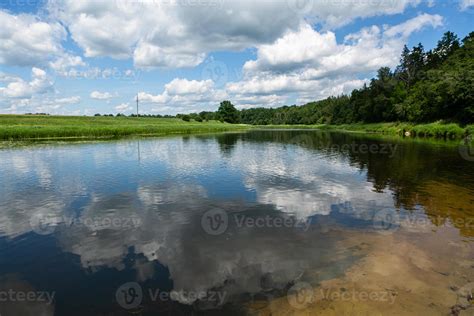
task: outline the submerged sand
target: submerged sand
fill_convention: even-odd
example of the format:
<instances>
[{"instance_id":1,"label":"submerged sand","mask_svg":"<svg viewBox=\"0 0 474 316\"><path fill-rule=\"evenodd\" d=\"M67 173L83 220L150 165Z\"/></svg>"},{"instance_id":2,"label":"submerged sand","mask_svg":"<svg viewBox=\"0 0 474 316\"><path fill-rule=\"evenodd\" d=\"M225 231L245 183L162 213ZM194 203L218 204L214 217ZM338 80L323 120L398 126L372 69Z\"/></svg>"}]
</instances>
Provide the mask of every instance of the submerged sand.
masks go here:
<instances>
[{"instance_id":1,"label":"submerged sand","mask_svg":"<svg viewBox=\"0 0 474 316\"><path fill-rule=\"evenodd\" d=\"M474 249L472 241L459 235L459 231L452 227L424 227L417 229L402 226L397 232L383 234L377 233L365 233L358 231L342 232L345 236L338 246L343 248L358 247L366 253L363 258L348 269L343 277L331 279L317 283L307 282L296 283L295 287L289 291L288 295L267 302L257 301L248 304L248 314L253 315L431 315L474 315L474 302L468 294L474 289ZM311 273L318 273L314 271L309 273L306 279L311 280Z\"/></svg>"}]
</instances>

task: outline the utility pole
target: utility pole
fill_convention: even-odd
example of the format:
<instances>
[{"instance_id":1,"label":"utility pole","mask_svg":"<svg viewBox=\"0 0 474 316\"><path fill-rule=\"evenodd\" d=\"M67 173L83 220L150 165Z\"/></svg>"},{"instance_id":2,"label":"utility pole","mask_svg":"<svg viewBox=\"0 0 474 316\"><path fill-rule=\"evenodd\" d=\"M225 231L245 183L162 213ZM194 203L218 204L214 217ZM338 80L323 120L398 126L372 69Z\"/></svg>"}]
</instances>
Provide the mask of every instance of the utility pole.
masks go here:
<instances>
[{"instance_id":1,"label":"utility pole","mask_svg":"<svg viewBox=\"0 0 474 316\"><path fill-rule=\"evenodd\" d=\"M137 93L136 99L137 113L137 117L139 117L139 100L138 95Z\"/></svg>"}]
</instances>

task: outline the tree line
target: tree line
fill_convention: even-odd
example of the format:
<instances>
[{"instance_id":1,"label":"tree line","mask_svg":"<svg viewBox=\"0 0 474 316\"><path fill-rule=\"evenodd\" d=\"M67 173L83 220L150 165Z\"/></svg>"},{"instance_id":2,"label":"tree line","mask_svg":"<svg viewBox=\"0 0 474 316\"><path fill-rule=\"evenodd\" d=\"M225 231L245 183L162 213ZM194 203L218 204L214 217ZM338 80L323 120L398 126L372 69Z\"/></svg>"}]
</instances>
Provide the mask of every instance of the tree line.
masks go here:
<instances>
[{"instance_id":1,"label":"tree line","mask_svg":"<svg viewBox=\"0 0 474 316\"><path fill-rule=\"evenodd\" d=\"M202 120L216 119L227 122L263 125L272 124L337 124L387 122L400 121L418 123L432 122L440 120L465 124L474 122L474 31L462 40L453 32L446 32L433 50L426 51L421 43L411 49L405 45L400 60L400 64L393 70L387 67L380 68L377 72L377 76L361 88L353 90L351 94L336 96L299 106L284 106L277 108L256 108L237 110L230 101L222 101L217 112L204 112L186 115L187 119L198 117Z\"/></svg>"}]
</instances>

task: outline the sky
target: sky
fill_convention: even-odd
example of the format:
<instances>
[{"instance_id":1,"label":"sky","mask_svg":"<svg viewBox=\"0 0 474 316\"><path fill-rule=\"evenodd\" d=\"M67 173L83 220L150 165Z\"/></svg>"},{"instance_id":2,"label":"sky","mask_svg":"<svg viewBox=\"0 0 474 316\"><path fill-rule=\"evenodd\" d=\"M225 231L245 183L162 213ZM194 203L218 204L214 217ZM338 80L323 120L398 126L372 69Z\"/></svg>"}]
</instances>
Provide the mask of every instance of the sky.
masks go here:
<instances>
[{"instance_id":1,"label":"sky","mask_svg":"<svg viewBox=\"0 0 474 316\"><path fill-rule=\"evenodd\" d=\"M404 44L411 47L421 42L427 50L434 47L445 31L454 31L461 39L474 30L474 0L228 0L0 0L0 114L29 113L46 113L64 115L93 115L97 113L135 113L138 94L141 114L174 114L216 110L221 101L230 100L237 108L266 107L300 104L350 92L368 82L380 67L397 67Z\"/></svg>"}]
</instances>

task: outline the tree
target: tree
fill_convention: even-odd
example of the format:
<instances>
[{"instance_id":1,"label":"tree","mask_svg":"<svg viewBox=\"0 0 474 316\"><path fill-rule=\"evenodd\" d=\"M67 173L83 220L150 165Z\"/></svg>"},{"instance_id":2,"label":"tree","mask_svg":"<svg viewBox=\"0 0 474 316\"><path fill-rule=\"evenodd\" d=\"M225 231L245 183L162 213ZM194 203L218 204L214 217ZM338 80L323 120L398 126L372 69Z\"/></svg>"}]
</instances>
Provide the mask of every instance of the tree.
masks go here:
<instances>
[{"instance_id":1,"label":"tree","mask_svg":"<svg viewBox=\"0 0 474 316\"><path fill-rule=\"evenodd\" d=\"M438 43L436 49L434 50L434 54L442 61L443 61L456 50L460 47L460 44L459 39L455 33L449 31L444 34L442 38Z\"/></svg>"},{"instance_id":2,"label":"tree","mask_svg":"<svg viewBox=\"0 0 474 316\"><path fill-rule=\"evenodd\" d=\"M223 101L222 103L221 101L218 111L218 116L220 120L225 122L232 123L238 123L239 119L239 113L238 111L230 101Z\"/></svg>"}]
</instances>

